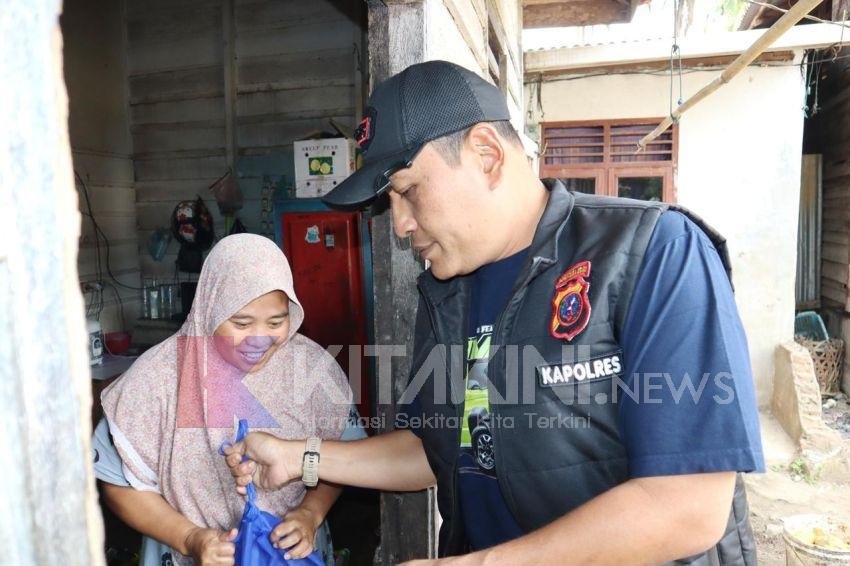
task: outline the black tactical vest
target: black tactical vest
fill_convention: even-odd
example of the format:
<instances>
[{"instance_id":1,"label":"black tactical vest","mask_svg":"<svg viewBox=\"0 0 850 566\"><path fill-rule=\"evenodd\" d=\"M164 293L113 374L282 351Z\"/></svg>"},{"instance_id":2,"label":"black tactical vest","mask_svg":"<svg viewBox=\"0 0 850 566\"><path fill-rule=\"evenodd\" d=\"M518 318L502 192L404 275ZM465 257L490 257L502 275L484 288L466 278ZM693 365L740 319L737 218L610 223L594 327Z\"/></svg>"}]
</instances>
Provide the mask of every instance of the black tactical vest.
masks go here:
<instances>
[{"instance_id":1,"label":"black tactical vest","mask_svg":"<svg viewBox=\"0 0 850 566\"><path fill-rule=\"evenodd\" d=\"M643 257L659 216L672 205L569 193L559 181L546 180L550 195L524 266L494 330L489 368L490 423L499 485L510 509L526 533L547 524L629 478L627 456L618 434L615 379L621 360L619 339ZM438 480L438 503L443 522L440 535L440 556L456 555L468 551L457 495L457 468L464 399L465 348L471 279L469 275L440 282L427 271L419 279L420 296L411 376L422 367L435 367L435 355L448 371L429 371L423 387L417 388L423 426L419 428L428 460ZM676 563L755 565L755 544L750 527L743 483L739 475L727 530L716 548ZM582 320L584 304L560 305L554 292L559 281L580 300L584 285L590 311L588 319ZM710 237L729 273L729 262L724 239L687 211L678 207ZM564 281L565 271L586 261L590 263L590 276ZM555 337L552 324L559 335L583 328L571 341ZM552 319L559 305L564 307L560 321Z\"/></svg>"}]
</instances>

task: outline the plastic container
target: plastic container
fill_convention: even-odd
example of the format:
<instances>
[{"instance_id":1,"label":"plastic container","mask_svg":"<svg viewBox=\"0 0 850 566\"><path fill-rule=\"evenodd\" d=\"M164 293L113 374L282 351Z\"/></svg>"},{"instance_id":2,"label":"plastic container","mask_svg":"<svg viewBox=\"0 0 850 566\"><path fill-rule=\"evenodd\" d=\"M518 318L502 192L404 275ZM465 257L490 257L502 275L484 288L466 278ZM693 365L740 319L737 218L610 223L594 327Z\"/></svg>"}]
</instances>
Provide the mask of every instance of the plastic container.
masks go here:
<instances>
[{"instance_id":1,"label":"plastic container","mask_svg":"<svg viewBox=\"0 0 850 566\"><path fill-rule=\"evenodd\" d=\"M131 341L131 337L129 333L121 331L113 332L107 333L104 337L105 344L108 352L113 355L121 355L127 352L130 346Z\"/></svg>"},{"instance_id":2,"label":"plastic container","mask_svg":"<svg viewBox=\"0 0 850 566\"><path fill-rule=\"evenodd\" d=\"M822 319L815 311L804 311L799 313L795 317L795 335L799 335L811 340L820 341L828 340L829 337L826 328Z\"/></svg>"},{"instance_id":3,"label":"plastic container","mask_svg":"<svg viewBox=\"0 0 850 566\"><path fill-rule=\"evenodd\" d=\"M834 536L843 541L850 541L850 525L821 515L798 515L784 519L783 538L786 546L786 566L822 566L838 564L850 564L850 549L841 550L810 543L802 538L801 535L812 533L814 529L819 529L823 532Z\"/></svg>"}]
</instances>

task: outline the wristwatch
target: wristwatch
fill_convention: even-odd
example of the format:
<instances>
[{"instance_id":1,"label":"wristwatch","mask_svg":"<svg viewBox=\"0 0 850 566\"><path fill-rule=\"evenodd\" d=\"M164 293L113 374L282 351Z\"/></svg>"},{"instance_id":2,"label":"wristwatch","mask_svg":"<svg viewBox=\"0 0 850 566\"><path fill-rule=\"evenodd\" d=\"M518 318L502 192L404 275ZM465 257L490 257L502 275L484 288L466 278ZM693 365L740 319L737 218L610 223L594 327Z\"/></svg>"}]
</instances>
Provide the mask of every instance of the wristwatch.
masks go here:
<instances>
[{"instance_id":1,"label":"wristwatch","mask_svg":"<svg viewBox=\"0 0 850 566\"><path fill-rule=\"evenodd\" d=\"M302 480L305 485L309 487L313 487L317 485L318 481L318 469L320 458L320 452L321 438L311 437L306 440L305 450L303 454L302 469Z\"/></svg>"}]
</instances>

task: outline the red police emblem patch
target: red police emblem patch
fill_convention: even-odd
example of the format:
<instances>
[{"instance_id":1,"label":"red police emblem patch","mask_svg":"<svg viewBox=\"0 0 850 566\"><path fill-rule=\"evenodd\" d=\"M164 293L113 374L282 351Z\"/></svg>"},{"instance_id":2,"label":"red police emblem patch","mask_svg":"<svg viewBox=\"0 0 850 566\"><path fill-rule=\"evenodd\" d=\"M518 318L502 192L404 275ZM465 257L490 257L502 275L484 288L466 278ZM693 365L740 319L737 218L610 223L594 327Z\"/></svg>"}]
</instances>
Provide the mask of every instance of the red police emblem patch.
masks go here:
<instances>
[{"instance_id":1,"label":"red police emblem patch","mask_svg":"<svg viewBox=\"0 0 850 566\"><path fill-rule=\"evenodd\" d=\"M556 338L571 341L586 328L591 314L591 307L588 297L590 285L586 279L590 274L592 264L588 261L583 261L567 269L556 281L554 296L552 302L553 314L550 326L551 334Z\"/></svg>"}]
</instances>

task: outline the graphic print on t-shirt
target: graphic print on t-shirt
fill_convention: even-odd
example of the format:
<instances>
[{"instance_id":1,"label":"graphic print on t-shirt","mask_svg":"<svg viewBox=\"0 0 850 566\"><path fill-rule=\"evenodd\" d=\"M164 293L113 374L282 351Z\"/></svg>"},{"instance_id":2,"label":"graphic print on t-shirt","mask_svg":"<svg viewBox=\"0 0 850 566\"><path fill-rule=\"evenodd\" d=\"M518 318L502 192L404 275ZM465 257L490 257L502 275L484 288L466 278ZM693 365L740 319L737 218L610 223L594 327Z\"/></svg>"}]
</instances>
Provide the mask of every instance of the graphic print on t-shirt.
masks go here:
<instances>
[{"instance_id":1,"label":"graphic print on t-shirt","mask_svg":"<svg viewBox=\"0 0 850 566\"><path fill-rule=\"evenodd\" d=\"M464 417L461 434L461 452L469 453L480 472L495 477L495 460L490 425L487 372L493 329L493 325L483 325L475 328L475 335L468 338L466 357L467 366Z\"/></svg>"}]
</instances>

